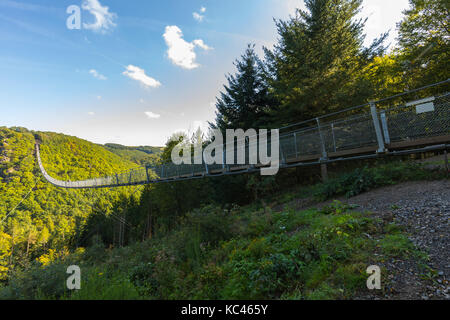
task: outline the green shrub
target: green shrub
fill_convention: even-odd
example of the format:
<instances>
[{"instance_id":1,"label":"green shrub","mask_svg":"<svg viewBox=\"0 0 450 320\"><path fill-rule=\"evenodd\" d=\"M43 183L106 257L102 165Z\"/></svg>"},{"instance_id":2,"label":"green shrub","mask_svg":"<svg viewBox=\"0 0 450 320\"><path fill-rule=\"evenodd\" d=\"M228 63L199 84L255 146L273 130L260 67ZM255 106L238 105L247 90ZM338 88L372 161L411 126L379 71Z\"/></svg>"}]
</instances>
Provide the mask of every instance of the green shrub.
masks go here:
<instances>
[{"instance_id":1,"label":"green shrub","mask_svg":"<svg viewBox=\"0 0 450 320\"><path fill-rule=\"evenodd\" d=\"M92 269L82 278L80 290L75 290L70 294L65 296L65 299L74 300L136 300L141 298L138 291L130 280L123 275L118 273L109 275L96 269Z\"/></svg>"},{"instance_id":2,"label":"green shrub","mask_svg":"<svg viewBox=\"0 0 450 320\"><path fill-rule=\"evenodd\" d=\"M421 164L413 163L394 162L388 164L379 166L372 168L367 167L357 169L351 172L330 180L317 186L317 190L314 194L315 198L320 201L325 200L340 195L344 195L347 197L352 197L372 189L383 186L411 180L438 179L443 177L437 172L432 172L425 170Z\"/></svg>"}]
</instances>

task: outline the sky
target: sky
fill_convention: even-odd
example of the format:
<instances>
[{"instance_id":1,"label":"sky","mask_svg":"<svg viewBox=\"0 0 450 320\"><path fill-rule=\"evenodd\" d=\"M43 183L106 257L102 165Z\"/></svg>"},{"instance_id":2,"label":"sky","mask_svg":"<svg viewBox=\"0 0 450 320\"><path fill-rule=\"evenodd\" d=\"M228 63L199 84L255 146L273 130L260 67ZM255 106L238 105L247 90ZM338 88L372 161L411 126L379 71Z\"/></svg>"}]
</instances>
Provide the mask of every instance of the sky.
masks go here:
<instances>
[{"instance_id":1,"label":"sky","mask_svg":"<svg viewBox=\"0 0 450 320\"><path fill-rule=\"evenodd\" d=\"M144 145L163 146L172 133L182 130L191 132L200 126L205 130L208 121L215 120L215 100L225 83L225 75L235 71L233 61L242 54L248 43L255 43L259 54L264 46L271 48L276 42L277 36L273 19L286 19L298 8L304 8L303 0L54 0L27 1L21 0L0 0L0 126L22 126L32 130L58 132L79 137L97 143L116 143L133 146ZM366 45L385 31L391 31L388 41L393 47L396 37L395 26L402 18L402 12L408 8L408 0L364 0L361 16L368 17L366 28Z\"/></svg>"}]
</instances>

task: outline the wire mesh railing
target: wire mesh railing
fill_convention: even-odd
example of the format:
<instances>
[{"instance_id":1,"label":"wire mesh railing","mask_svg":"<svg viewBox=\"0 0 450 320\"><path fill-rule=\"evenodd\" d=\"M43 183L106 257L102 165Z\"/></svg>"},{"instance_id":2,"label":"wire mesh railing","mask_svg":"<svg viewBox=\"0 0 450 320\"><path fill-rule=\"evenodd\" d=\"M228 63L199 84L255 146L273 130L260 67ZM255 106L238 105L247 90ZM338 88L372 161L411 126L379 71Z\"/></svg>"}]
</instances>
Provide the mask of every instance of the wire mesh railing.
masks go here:
<instances>
[{"instance_id":1,"label":"wire mesh railing","mask_svg":"<svg viewBox=\"0 0 450 320\"><path fill-rule=\"evenodd\" d=\"M412 147L419 145L427 145L450 142L450 93L427 97L420 96L420 90L413 90L416 100L407 103L407 93L384 99L379 102L374 102L355 108L346 109L341 112L303 122L297 125L282 128L285 132L280 135L279 143L280 167L282 168L291 164L312 161L330 161L338 157L376 152L380 153L403 146ZM167 163L156 166L147 166L111 176L81 181L62 181L52 178L43 167L39 152L39 145L36 145L36 152L40 169L44 177L51 183L59 187L68 188L87 188L114 187L185 179L222 174L233 174L237 171L248 171L255 170L261 166L250 161L249 152L252 147L259 154L260 145L254 140L247 138L244 150L240 150L244 155L244 163L236 164L184 164L178 165L171 163ZM238 160L238 149L233 155L234 163ZM268 141L266 150L270 154L271 145ZM225 151L222 158L225 159Z\"/></svg>"}]
</instances>

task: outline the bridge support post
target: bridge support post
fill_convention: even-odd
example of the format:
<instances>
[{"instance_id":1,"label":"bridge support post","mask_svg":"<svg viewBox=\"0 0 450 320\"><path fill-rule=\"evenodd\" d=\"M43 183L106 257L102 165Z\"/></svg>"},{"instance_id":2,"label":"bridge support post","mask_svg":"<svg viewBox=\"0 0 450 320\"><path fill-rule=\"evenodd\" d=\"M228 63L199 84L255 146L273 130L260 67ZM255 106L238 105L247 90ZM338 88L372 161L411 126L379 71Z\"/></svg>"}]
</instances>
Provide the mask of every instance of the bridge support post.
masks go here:
<instances>
[{"instance_id":1,"label":"bridge support post","mask_svg":"<svg viewBox=\"0 0 450 320\"><path fill-rule=\"evenodd\" d=\"M321 159L319 160L321 168L321 173L322 181L325 182L328 180L327 164L326 163L322 163L322 161L326 161L328 160L328 156L327 152L324 138L322 132L319 118L315 118L318 126L318 130L320 138L322 155Z\"/></svg>"},{"instance_id":2,"label":"bridge support post","mask_svg":"<svg viewBox=\"0 0 450 320\"><path fill-rule=\"evenodd\" d=\"M334 152L337 152L336 140L334 128L334 123L332 123L331 126L333 141L333 147Z\"/></svg>"},{"instance_id":3,"label":"bridge support post","mask_svg":"<svg viewBox=\"0 0 450 320\"><path fill-rule=\"evenodd\" d=\"M298 156L298 149L297 138L297 134L295 131L293 135L294 137L295 153L295 158L299 157Z\"/></svg>"},{"instance_id":4,"label":"bridge support post","mask_svg":"<svg viewBox=\"0 0 450 320\"><path fill-rule=\"evenodd\" d=\"M316 121L318 126L318 130L320 138L321 146L322 156L321 160L328 160L328 157L326 149L325 142L322 132L319 118L316 118Z\"/></svg>"},{"instance_id":5,"label":"bridge support post","mask_svg":"<svg viewBox=\"0 0 450 320\"><path fill-rule=\"evenodd\" d=\"M378 147L377 153L384 153L386 150L384 141L381 128L379 118L378 120L378 115L375 103L370 101L371 113L375 129L376 137L377 137Z\"/></svg>"},{"instance_id":6,"label":"bridge support post","mask_svg":"<svg viewBox=\"0 0 450 320\"><path fill-rule=\"evenodd\" d=\"M229 166L230 165L226 164L226 151L224 148L222 156L222 168L224 173L228 171L229 171Z\"/></svg>"},{"instance_id":7,"label":"bridge support post","mask_svg":"<svg viewBox=\"0 0 450 320\"><path fill-rule=\"evenodd\" d=\"M327 164L323 163L319 166L321 166L321 173L322 181L324 182L328 181L328 177Z\"/></svg>"},{"instance_id":8,"label":"bridge support post","mask_svg":"<svg viewBox=\"0 0 450 320\"><path fill-rule=\"evenodd\" d=\"M286 159L282 149L282 145L280 142L279 152L281 156L281 163L282 165L286 165L287 161L286 163Z\"/></svg>"},{"instance_id":9,"label":"bridge support post","mask_svg":"<svg viewBox=\"0 0 450 320\"><path fill-rule=\"evenodd\" d=\"M380 115L382 128L383 129L384 141L386 145L390 145L391 144L389 132L387 121L387 119L385 111L382 111Z\"/></svg>"}]
</instances>

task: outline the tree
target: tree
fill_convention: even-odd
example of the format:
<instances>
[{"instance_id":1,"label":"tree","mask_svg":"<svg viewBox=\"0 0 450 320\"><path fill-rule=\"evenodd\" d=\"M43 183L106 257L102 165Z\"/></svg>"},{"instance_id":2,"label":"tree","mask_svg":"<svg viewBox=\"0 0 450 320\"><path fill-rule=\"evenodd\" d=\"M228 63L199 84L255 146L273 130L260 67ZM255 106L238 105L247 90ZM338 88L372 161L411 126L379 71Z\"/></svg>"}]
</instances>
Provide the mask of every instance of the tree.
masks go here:
<instances>
[{"instance_id":1,"label":"tree","mask_svg":"<svg viewBox=\"0 0 450 320\"><path fill-rule=\"evenodd\" d=\"M268 107L274 104L274 100L269 93L268 88L262 73L261 62L255 51L255 46L249 44L244 54L242 55L240 60L236 60L234 64L237 70L236 74L227 76L228 85L224 86L225 91L221 92L216 104L216 124L210 124L212 128L218 128L222 130L239 128L243 129L256 128L265 124L264 119L266 115Z\"/></svg>"},{"instance_id":2,"label":"tree","mask_svg":"<svg viewBox=\"0 0 450 320\"><path fill-rule=\"evenodd\" d=\"M409 80L409 84L410 88L418 87L429 84L445 80L449 77L448 68L450 61L450 29L449 25L450 17L450 3L446 0L410 0L410 8L404 12L405 16L399 26L399 59L403 68L405 80Z\"/></svg>"},{"instance_id":3,"label":"tree","mask_svg":"<svg viewBox=\"0 0 450 320\"><path fill-rule=\"evenodd\" d=\"M280 103L279 107L271 109L272 121L278 125L284 125L318 116L363 102L374 93L374 89L369 81L363 77L361 70L371 63L376 56L382 55L385 50L382 44L388 34L383 34L368 48L363 48L363 41L365 37L363 30L366 20L356 19L356 15L360 12L362 0L305 0L307 11L297 10L295 16L286 21L276 21L279 37L279 42L272 51L266 48L266 62L265 73L267 77L272 91Z\"/></svg>"},{"instance_id":4,"label":"tree","mask_svg":"<svg viewBox=\"0 0 450 320\"><path fill-rule=\"evenodd\" d=\"M8 234L0 230L0 280L2 280L6 279L9 268L9 259L12 253L12 243L11 236Z\"/></svg>"}]
</instances>

